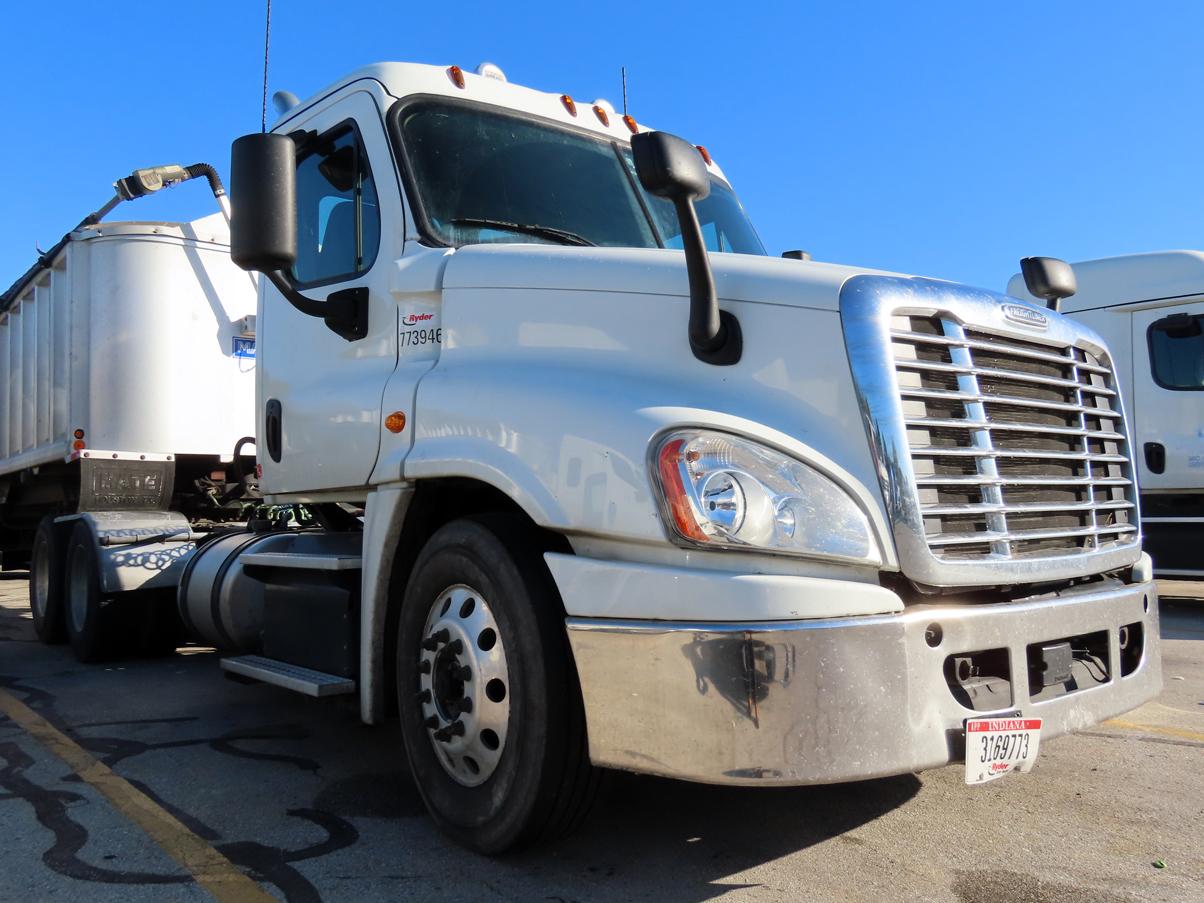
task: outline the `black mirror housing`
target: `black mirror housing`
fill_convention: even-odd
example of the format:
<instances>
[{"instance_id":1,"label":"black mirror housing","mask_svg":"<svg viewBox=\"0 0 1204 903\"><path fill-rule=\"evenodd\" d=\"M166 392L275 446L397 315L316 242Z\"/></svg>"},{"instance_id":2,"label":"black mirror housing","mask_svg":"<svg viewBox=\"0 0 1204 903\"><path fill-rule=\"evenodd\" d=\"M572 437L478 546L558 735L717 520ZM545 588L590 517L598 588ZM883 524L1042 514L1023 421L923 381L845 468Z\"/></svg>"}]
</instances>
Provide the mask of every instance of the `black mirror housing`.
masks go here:
<instances>
[{"instance_id":1,"label":"black mirror housing","mask_svg":"<svg viewBox=\"0 0 1204 903\"><path fill-rule=\"evenodd\" d=\"M233 141L231 167L231 259L244 270L268 273L287 270L293 266L297 258L296 205L296 145L287 135L254 133Z\"/></svg>"},{"instance_id":2,"label":"black mirror housing","mask_svg":"<svg viewBox=\"0 0 1204 903\"><path fill-rule=\"evenodd\" d=\"M1074 295L1077 290L1077 281L1072 267L1063 260L1045 257L1030 257L1021 259L1021 270L1027 290L1034 296L1045 300L1051 309L1057 310L1061 299Z\"/></svg>"},{"instance_id":3,"label":"black mirror housing","mask_svg":"<svg viewBox=\"0 0 1204 903\"><path fill-rule=\"evenodd\" d=\"M633 135L631 141L634 164L641 183L648 192L656 196L672 199L702 200L710 194L710 180L706 164L697 148L683 139L665 132L646 132Z\"/></svg>"}]
</instances>

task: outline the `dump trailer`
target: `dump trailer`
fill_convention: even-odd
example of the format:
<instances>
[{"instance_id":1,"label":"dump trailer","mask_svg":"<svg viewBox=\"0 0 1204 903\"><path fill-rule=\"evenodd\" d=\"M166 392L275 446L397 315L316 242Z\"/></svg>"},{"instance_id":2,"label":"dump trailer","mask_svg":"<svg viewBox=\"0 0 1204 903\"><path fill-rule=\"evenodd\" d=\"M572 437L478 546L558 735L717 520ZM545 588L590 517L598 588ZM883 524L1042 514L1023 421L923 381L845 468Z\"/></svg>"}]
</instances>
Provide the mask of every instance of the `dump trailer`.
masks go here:
<instances>
[{"instance_id":1,"label":"dump trailer","mask_svg":"<svg viewBox=\"0 0 1204 903\"><path fill-rule=\"evenodd\" d=\"M0 545L5 569L30 567L32 609L37 633L47 643L69 639L81 659L93 660L131 639L146 651L174 649L181 637L175 603L175 585L200 533L240 518L245 485L237 476L236 446L242 439L245 464L253 477L255 280L231 264L225 191L211 166L142 169L117 182L113 201L91 215L36 261L0 298ZM102 221L117 204L204 175L224 207L213 215L187 223ZM75 608L63 605L63 583L81 579L104 605L105 618L95 617L77 593Z\"/></svg>"},{"instance_id":2,"label":"dump trailer","mask_svg":"<svg viewBox=\"0 0 1204 903\"><path fill-rule=\"evenodd\" d=\"M352 697L367 724L399 718L406 760L438 826L472 848L493 854L569 828L587 807L602 767L718 784L777 786L858 780L961 763L971 785L1032 768L1045 741L1136 707L1160 691L1158 606L1148 557L1143 556L1128 426L1111 354L1098 333L1037 303L941 281L767 254L729 181L707 148L647 127L608 104L511 85L500 70L384 63L356 71L304 101L282 94L273 128L233 142L230 262L219 281L182 265L156 295L160 307L247 290L230 265L259 274L254 398L260 501L241 526L209 530L177 558L180 615L194 640L219 648L225 672L318 697ZM93 612L82 563L63 590L69 608ZM1069 294L1049 260L1033 271L1036 290ZM229 365L228 348L210 322L201 335ZM136 268L122 273L124 293L153 276Z\"/></svg>"},{"instance_id":3,"label":"dump trailer","mask_svg":"<svg viewBox=\"0 0 1204 903\"><path fill-rule=\"evenodd\" d=\"M1152 557L1156 575L1171 578L1204 578L1204 419L1204 251L1180 250L1134 254L1073 263L1078 292L1061 303L1064 314L1095 329L1113 349L1116 376L1130 402L1131 427L1135 444L1144 547ZM1029 297L1019 273L1008 284L1008 293Z\"/></svg>"}]
</instances>

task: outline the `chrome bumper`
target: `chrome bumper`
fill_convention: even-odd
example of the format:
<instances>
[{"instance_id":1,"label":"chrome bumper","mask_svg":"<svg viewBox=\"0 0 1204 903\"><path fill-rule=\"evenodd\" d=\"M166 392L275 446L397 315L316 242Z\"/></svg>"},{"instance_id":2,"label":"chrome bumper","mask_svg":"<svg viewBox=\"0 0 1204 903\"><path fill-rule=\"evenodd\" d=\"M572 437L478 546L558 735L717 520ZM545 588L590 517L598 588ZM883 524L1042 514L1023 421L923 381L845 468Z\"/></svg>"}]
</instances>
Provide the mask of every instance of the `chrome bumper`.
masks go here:
<instances>
[{"instance_id":1,"label":"chrome bumper","mask_svg":"<svg viewBox=\"0 0 1204 903\"><path fill-rule=\"evenodd\" d=\"M1007 648L1012 680L1012 705L1002 710L1044 719L1043 740L1083 728L1133 708L1157 695L1161 688L1157 598L1153 582L1126 585L1113 581L1014 604L910 606L903 614L836 619L756 623L680 623L571 618L566 622L585 701L591 760L599 765L709 783L787 785L847 781L919 771L962 760L965 718L983 715L962 706L954 697L945 677L945 658L958 653ZM1027 645L1107 630L1110 681L1047 701L1030 702ZM1134 671L1122 678L1118 628L1135 622L1144 625L1144 656ZM941 641L935 648L925 638L930 625L940 625Z\"/></svg>"}]
</instances>

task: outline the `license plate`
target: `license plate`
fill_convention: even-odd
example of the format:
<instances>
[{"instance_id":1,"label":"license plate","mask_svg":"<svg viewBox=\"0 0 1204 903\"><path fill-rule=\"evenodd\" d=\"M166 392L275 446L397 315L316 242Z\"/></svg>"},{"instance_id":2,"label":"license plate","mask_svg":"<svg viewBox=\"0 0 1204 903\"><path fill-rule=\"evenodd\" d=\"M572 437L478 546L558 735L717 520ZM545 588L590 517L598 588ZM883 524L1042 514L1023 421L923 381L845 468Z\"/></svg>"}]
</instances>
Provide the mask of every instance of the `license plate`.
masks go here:
<instances>
[{"instance_id":1,"label":"license plate","mask_svg":"<svg viewBox=\"0 0 1204 903\"><path fill-rule=\"evenodd\" d=\"M968 719L965 724L966 739L965 784L980 784L993 780L1013 771L1029 772L1037 759L1042 719L997 718L993 719Z\"/></svg>"}]
</instances>

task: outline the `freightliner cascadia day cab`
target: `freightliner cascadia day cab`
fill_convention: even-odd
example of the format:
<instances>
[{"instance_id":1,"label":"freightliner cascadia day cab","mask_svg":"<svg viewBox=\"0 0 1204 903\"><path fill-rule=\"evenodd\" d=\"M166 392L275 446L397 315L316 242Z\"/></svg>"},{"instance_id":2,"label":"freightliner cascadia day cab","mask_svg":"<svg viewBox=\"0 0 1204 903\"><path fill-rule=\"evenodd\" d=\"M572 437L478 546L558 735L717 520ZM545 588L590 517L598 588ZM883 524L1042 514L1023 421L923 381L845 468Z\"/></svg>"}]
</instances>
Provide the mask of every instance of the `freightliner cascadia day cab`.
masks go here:
<instances>
[{"instance_id":1,"label":"freightliner cascadia day cab","mask_svg":"<svg viewBox=\"0 0 1204 903\"><path fill-rule=\"evenodd\" d=\"M434 821L463 843L490 854L566 829L585 810L602 767L703 782L763 786L847 781L965 763L969 783L1032 767L1040 742L1138 706L1160 690L1157 599L1140 537L1128 431L1110 354L1095 331L1032 303L961 285L767 255L729 183L706 151L595 104L508 84L500 70L382 63L356 72L302 103L286 97L274 128L233 144L231 260L260 275L255 380L261 501L242 526L207 532L179 576L179 612L194 639L222 649L224 670L318 696L354 694L366 723L399 717L406 758ZM1053 277L1036 290L1067 294Z\"/></svg>"},{"instance_id":2,"label":"freightliner cascadia day cab","mask_svg":"<svg viewBox=\"0 0 1204 903\"><path fill-rule=\"evenodd\" d=\"M1073 263L1079 291L1062 303L1062 312L1100 333L1112 350L1115 377L1129 403L1130 425L1135 445L1144 547L1153 560L1155 574L1167 577L1204 577L1204 310L1204 251L1165 251ZM1007 286L1010 294L1028 298L1023 279L1016 275Z\"/></svg>"}]
</instances>

